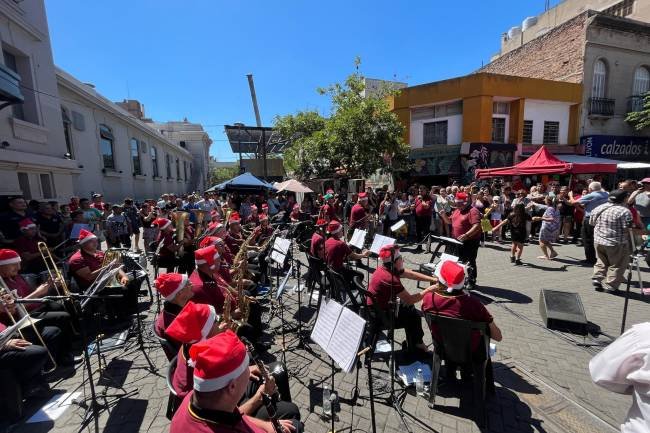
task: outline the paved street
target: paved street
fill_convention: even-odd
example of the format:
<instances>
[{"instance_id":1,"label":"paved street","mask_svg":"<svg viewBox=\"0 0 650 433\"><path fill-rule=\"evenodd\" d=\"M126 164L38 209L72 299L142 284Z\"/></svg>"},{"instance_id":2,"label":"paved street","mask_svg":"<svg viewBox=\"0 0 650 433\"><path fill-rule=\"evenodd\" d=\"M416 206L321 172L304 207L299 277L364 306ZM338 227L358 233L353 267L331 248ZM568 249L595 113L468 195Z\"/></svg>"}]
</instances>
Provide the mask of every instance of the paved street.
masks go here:
<instances>
[{"instance_id":1,"label":"paved street","mask_svg":"<svg viewBox=\"0 0 650 433\"><path fill-rule=\"evenodd\" d=\"M497 353L493 360L497 393L489 401L489 432L614 432L629 407L630 397L611 394L593 385L589 377L587 367L589 360L599 349L582 343L604 343L608 338L591 339L547 330L541 323L538 300L541 287L580 293L589 321L601 328L604 333L614 336L619 334L624 297L595 292L590 286L590 268L579 266L583 250L573 245L560 247L558 260L551 262L538 260L539 248L531 245L525 249L523 260L527 265L516 267L510 263L506 245L489 244L479 251L479 294L503 331L503 341L497 345ZM165 385L166 359L150 331L152 316L151 312L144 320L144 350L140 351L135 337L128 340L126 348L104 354L109 367L102 379L95 375L98 393L107 395L108 410L102 410L99 422L100 430L107 432L166 432L169 423L165 416L168 392ZM472 408L471 386L458 382L442 382L434 411L428 408L426 401L411 390L403 405L409 428L416 432L479 432L471 418ZM330 424L321 418L321 382L329 380L330 368L326 355L313 342L307 350L298 348L294 333L288 333L286 360L292 375L291 388L293 399L300 407L307 432L327 432ZM367 376L364 369L359 378L361 394L354 407L349 402L356 374L336 373L335 388L340 398L335 427L337 431L371 431ZM376 414L377 432L406 432L395 411L384 403L388 386L386 363L373 361L374 388L377 395ZM81 428L83 410L71 406L57 421L17 425L12 432L57 432L92 431L93 423ZM637 288L630 302L628 326L648 319L648 302L639 296ZM74 376L53 385L59 391L80 391L88 397L89 387L79 387L86 375L79 368ZM280 356L280 320L274 316L270 327L276 329L275 343L268 360ZM291 292L287 298L285 318L295 323L293 316L297 309L297 295ZM429 256L425 254L414 255L406 250L405 256L410 262L423 263ZM304 318L313 318L313 310L303 308ZM93 371L97 373L97 357L92 360ZM429 332L425 331L426 342L431 342ZM407 288L415 291L415 284L408 283ZM113 394L127 394L119 399ZM398 342L404 337L398 333Z\"/></svg>"}]
</instances>

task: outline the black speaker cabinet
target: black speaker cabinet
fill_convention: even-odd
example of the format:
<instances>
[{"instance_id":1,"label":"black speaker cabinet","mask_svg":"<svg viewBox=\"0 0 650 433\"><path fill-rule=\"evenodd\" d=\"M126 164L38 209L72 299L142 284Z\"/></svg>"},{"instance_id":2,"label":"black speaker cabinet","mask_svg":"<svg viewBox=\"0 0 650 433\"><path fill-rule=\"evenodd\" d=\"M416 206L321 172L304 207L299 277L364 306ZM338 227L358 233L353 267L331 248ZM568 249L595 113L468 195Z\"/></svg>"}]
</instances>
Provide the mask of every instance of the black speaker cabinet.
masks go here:
<instances>
[{"instance_id":1,"label":"black speaker cabinet","mask_svg":"<svg viewBox=\"0 0 650 433\"><path fill-rule=\"evenodd\" d=\"M580 296L576 293L544 289L540 291L540 300L539 304L540 314L544 323L547 328L562 331L566 331L586 336L588 323Z\"/></svg>"}]
</instances>

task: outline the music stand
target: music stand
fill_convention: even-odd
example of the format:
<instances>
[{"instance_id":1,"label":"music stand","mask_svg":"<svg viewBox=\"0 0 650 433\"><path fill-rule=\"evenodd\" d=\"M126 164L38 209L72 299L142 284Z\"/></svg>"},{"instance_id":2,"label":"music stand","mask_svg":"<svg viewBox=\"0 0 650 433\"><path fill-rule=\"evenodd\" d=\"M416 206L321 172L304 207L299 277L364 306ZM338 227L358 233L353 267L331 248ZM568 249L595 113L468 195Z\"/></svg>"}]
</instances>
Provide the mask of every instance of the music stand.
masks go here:
<instances>
[{"instance_id":1,"label":"music stand","mask_svg":"<svg viewBox=\"0 0 650 433\"><path fill-rule=\"evenodd\" d=\"M289 249L291 245L291 241L288 239L277 237L275 237L270 256L272 262L276 263L276 301L279 306L280 313L282 344L282 362L286 365L286 343L284 311L284 304L282 295L290 274L289 271L283 280L283 284L280 284L280 272L284 267Z\"/></svg>"}]
</instances>

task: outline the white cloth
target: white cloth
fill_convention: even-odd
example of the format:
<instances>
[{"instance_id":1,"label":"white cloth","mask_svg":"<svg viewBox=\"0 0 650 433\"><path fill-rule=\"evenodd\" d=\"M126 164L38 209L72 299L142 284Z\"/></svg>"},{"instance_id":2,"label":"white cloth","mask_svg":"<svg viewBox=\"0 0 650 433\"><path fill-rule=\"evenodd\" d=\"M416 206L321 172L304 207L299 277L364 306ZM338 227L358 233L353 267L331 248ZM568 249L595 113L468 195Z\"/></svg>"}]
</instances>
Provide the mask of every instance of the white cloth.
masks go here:
<instances>
[{"instance_id":1,"label":"white cloth","mask_svg":"<svg viewBox=\"0 0 650 433\"><path fill-rule=\"evenodd\" d=\"M632 405L621 428L621 433L645 433L650 432L650 322L635 325L623 334L590 361L589 366L592 380L597 384L615 393L633 395Z\"/></svg>"}]
</instances>

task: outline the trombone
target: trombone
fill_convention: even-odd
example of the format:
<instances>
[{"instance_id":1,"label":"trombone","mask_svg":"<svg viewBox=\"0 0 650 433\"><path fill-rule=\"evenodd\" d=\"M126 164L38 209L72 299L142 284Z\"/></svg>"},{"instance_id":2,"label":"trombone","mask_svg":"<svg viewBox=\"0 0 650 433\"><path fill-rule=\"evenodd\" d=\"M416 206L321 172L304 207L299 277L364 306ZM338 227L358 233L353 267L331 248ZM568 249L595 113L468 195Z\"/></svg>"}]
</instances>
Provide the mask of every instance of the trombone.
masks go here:
<instances>
[{"instance_id":1,"label":"trombone","mask_svg":"<svg viewBox=\"0 0 650 433\"><path fill-rule=\"evenodd\" d=\"M23 305L15 302L16 298L12 291L8 287L2 277L0 277L0 302L11 322L12 326L16 326L17 322L13 315L9 310L9 305L16 304L16 307L19 318L26 317L34 332L42 346L46 349L49 358L52 364L52 368L43 372L46 374L50 373L57 369L57 364L51 352L44 341L41 334L35 325L35 323ZM17 330L22 339L26 339L20 329Z\"/></svg>"},{"instance_id":2,"label":"trombone","mask_svg":"<svg viewBox=\"0 0 650 433\"><path fill-rule=\"evenodd\" d=\"M54 259L53 255L45 242L38 242L38 248L45 265L50 278L53 282L58 295L67 297L70 296L70 291L64 278ZM60 283L61 290L57 287ZM56 283L58 279L59 284Z\"/></svg>"}]
</instances>

